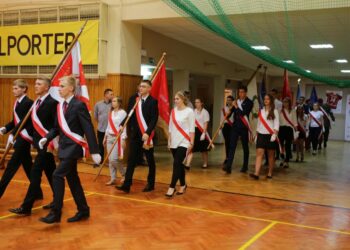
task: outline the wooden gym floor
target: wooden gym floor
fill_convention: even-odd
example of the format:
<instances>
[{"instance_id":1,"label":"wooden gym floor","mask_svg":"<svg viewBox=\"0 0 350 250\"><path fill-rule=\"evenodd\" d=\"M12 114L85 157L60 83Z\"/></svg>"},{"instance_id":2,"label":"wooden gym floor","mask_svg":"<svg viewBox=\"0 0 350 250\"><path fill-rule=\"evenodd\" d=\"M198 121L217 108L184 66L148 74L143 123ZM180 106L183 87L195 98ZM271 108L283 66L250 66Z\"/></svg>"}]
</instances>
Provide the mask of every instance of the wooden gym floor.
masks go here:
<instances>
[{"instance_id":1,"label":"wooden gym floor","mask_svg":"<svg viewBox=\"0 0 350 250\"><path fill-rule=\"evenodd\" d=\"M21 170L14 178L0 202L0 230L1 236L0 249L221 249L350 249L350 204L349 191L350 185L349 160L350 144L341 142L331 142L328 149L316 157L306 154L307 162L302 164L292 163L288 170L277 169L273 180L266 181L263 177L259 182L251 180L244 174L239 173L241 158L241 148L237 149L237 154L233 173L227 177L220 169L223 155L223 148L219 146L210 154L210 169L201 170L199 155L196 156L192 169L187 176L189 187L185 195L168 199L164 197L170 179L171 161L170 154L163 148L156 148L157 170L157 183L155 192L145 194L141 192L145 184L147 167L138 167L135 172L135 181L130 194L122 194L113 187L107 187L103 184L108 181L107 168L103 169L103 174L96 183L92 181L97 170L86 164L79 165L81 178L91 210L91 216L89 220L73 224L66 223L66 219L76 212L75 204L68 189L66 193L61 224L47 225L37 220L48 213L40 208L51 200L52 194L44 177L43 188L45 199L36 203L32 216L22 217L10 214L7 209L20 206L29 183ZM253 168L254 150L252 147L250 161Z\"/></svg>"}]
</instances>

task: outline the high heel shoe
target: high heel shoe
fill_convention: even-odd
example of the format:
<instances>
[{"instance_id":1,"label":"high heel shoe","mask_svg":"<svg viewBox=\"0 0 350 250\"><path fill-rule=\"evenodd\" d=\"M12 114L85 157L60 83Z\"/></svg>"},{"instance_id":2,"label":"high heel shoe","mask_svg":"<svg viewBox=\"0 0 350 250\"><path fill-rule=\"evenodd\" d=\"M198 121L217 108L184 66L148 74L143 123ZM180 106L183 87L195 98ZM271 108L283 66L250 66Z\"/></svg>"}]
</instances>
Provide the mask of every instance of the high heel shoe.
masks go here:
<instances>
[{"instance_id":1,"label":"high heel shoe","mask_svg":"<svg viewBox=\"0 0 350 250\"><path fill-rule=\"evenodd\" d=\"M180 190L181 191L176 192L176 195L183 195L185 192L187 188L187 185L185 185L181 187ZM182 192L181 190L182 188Z\"/></svg>"},{"instance_id":2,"label":"high heel shoe","mask_svg":"<svg viewBox=\"0 0 350 250\"><path fill-rule=\"evenodd\" d=\"M189 165L185 165L184 163L184 166L185 170L190 171L190 166Z\"/></svg>"},{"instance_id":3,"label":"high heel shoe","mask_svg":"<svg viewBox=\"0 0 350 250\"><path fill-rule=\"evenodd\" d=\"M169 189L168 191L165 195L166 197L171 198L173 197L176 192L176 189L174 188L172 193L169 193Z\"/></svg>"}]
</instances>

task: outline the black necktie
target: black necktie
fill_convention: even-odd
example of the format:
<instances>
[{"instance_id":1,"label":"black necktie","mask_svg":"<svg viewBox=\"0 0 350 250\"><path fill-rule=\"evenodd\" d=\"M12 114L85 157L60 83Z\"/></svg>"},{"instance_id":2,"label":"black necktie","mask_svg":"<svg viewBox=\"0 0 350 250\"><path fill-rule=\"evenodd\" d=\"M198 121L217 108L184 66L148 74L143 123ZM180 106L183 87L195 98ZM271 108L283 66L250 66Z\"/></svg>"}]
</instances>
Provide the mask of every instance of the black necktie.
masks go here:
<instances>
[{"instance_id":1,"label":"black necktie","mask_svg":"<svg viewBox=\"0 0 350 250\"><path fill-rule=\"evenodd\" d=\"M141 99L141 107L143 107L145 102L145 100L143 99Z\"/></svg>"},{"instance_id":2,"label":"black necktie","mask_svg":"<svg viewBox=\"0 0 350 250\"><path fill-rule=\"evenodd\" d=\"M64 100L63 107L63 113L65 114L67 110L68 106L68 103L65 101Z\"/></svg>"}]
</instances>

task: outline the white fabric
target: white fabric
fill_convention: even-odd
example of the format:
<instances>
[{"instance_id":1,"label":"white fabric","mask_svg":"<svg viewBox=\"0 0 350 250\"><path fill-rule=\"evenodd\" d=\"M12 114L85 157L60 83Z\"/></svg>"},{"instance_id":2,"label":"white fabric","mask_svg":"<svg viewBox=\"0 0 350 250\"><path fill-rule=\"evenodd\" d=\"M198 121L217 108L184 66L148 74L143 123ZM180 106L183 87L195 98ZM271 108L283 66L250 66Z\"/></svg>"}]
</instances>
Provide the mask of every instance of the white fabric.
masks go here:
<instances>
[{"instance_id":1,"label":"white fabric","mask_svg":"<svg viewBox=\"0 0 350 250\"><path fill-rule=\"evenodd\" d=\"M121 109L122 110L114 111L113 109L112 114L112 120L114 125L117 130L118 132L121 125L122 121L126 118L127 114L125 110ZM109 121L106 130L106 134L111 135L115 135L115 134L109 123ZM126 127L123 131L122 136L121 134L121 139L125 140L127 138L126 129Z\"/></svg>"},{"instance_id":2,"label":"white fabric","mask_svg":"<svg viewBox=\"0 0 350 250\"><path fill-rule=\"evenodd\" d=\"M227 106L224 107L225 113L226 116L230 111L230 108ZM230 120L233 124L234 120L234 116L232 114L231 117L227 120ZM225 117L223 113L221 109L221 122ZM229 122L225 119L224 123L228 123Z\"/></svg>"},{"instance_id":3,"label":"white fabric","mask_svg":"<svg viewBox=\"0 0 350 250\"><path fill-rule=\"evenodd\" d=\"M33 142L33 138L31 137L26 129L22 129L20 132L21 137L26 140L30 142L31 143ZM16 102L13 109L14 115L14 121L15 125L16 125L22 121L19 118L19 117L16 112ZM34 105L32 105L32 106L28 112L31 112L33 108ZM24 96L22 96L21 99L18 99L19 102L23 100Z\"/></svg>"},{"instance_id":4,"label":"white fabric","mask_svg":"<svg viewBox=\"0 0 350 250\"><path fill-rule=\"evenodd\" d=\"M274 130L279 131L279 113L276 108L274 111L275 119L273 120L267 119L268 112L264 108L260 110L262 116L270 127ZM261 122L260 119L258 119L257 130L258 133L263 134L270 134L269 132L264 126Z\"/></svg>"},{"instance_id":5,"label":"white fabric","mask_svg":"<svg viewBox=\"0 0 350 250\"><path fill-rule=\"evenodd\" d=\"M14 144L13 137L13 136L11 133L8 137L6 148L7 147L10 145L8 144Z\"/></svg>"},{"instance_id":6,"label":"white fabric","mask_svg":"<svg viewBox=\"0 0 350 250\"><path fill-rule=\"evenodd\" d=\"M45 144L47 143L47 138L44 138L40 139L40 140L38 144L40 149L43 149Z\"/></svg>"},{"instance_id":7,"label":"white fabric","mask_svg":"<svg viewBox=\"0 0 350 250\"><path fill-rule=\"evenodd\" d=\"M26 95L22 95L21 97L17 98L17 102L20 103L21 103L21 102L24 98Z\"/></svg>"},{"instance_id":8,"label":"white fabric","mask_svg":"<svg viewBox=\"0 0 350 250\"><path fill-rule=\"evenodd\" d=\"M276 109L280 112L282 110L283 106L282 102L280 100L276 99L274 99L275 109Z\"/></svg>"},{"instance_id":9,"label":"white fabric","mask_svg":"<svg viewBox=\"0 0 350 250\"><path fill-rule=\"evenodd\" d=\"M175 112L175 117L177 122L179 125L188 135L195 132L195 121L194 114L192 109L188 107L182 110L178 110L175 106L174 110ZM171 149L172 148L183 147L187 148L190 146L190 142L178 131L173 122L171 116L170 117L169 128L170 138L171 144L169 145Z\"/></svg>"},{"instance_id":10,"label":"white fabric","mask_svg":"<svg viewBox=\"0 0 350 250\"><path fill-rule=\"evenodd\" d=\"M205 109L204 108L200 111L196 109L194 109L194 112L193 110L195 117L195 118L201 126L203 129L205 123L210 121L210 117L209 112Z\"/></svg>"},{"instance_id":11,"label":"white fabric","mask_svg":"<svg viewBox=\"0 0 350 250\"><path fill-rule=\"evenodd\" d=\"M287 117L294 125L295 128L297 126L296 111L297 110L293 109L289 112L287 109L284 109L284 111ZM285 118L284 115L281 110L279 117L280 126L288 126L293 128L290 124Z\"/></svg>"},{"instance_id":12,"label":"white fabric","mask_svg":"<svg viewBox=\"0 0 350 250\"><path fill-rule=\"evenodd\" d=\"M111 152L108 159L109 161L109 167L111 179L113 181L116 179L117 175L117 169L118 169L122 177L124 177L126 172L126 168L124 167L122 162L118 162L118 157L119 159L118 152L118 143L117 143ZM107 134L107 150L109 153L112 148L113 143L115 142L116 137L112 136L111 136Z\"/></svg>"},{"instance_id":13,"label":"white fabric","mask_svg":"<svg viewBox=\"0 0 350 250\"><path fill-rule=\"evenodd\" d=\"M142 110L142 101L141 99L138 103L138 108L137 106L138 112L140 119L141 124L139 124L139 126L141 125L142 127L141 129L141 126L140 129L144 134L147 131L148 127L143 115ZM141 98L145 101L146 100L148 96L144 97ZM153 145L153 140L151 140L149 144L152 145ZM142 130L143 127L143 129L145 131L142 131ZM151 136L150 134L149 136Z\"/></svg>"},{"instance_id":14,"label":"white fabric","mask_svg":"<svg viewBox=\"0 0 350 250\"><path fill-rule=\"evenodd\" d=\"M1 127L0 130L0 135L4 135L6 132L6 128L5 127Z\"/></svg>"},{"instance_id":15,"label":"white fabric","mask_svg":"<svg viewBox=\"0 0 350 250\"><path fill-rule=\"evenodd\" d=\"M101 161L101 155L99 154L92 154L91 156L95 164L99 164Z\"/></svg>"},{"instance_id":16,"label":"white fabric","mask_svg":"<svg viewBox=\"0 0 350 250\"><path fill-rule=\"evenodd\" d=\"M46 93L45 95L37 99L36 103L36 105L39 99L41 100L41 105L43 102L49 94L50 93Z\"/></svg>"},{"instance_id":17,"label":"white fabric","mask_svg":"<svg viewBox=\"0 0 350 250\"><path fill-rule=\"evenodd\" d=\"M310 111L310 114L312 114L314 118L315 118L320 122L318 123L322 124L323 115L322 111L318 110L320 111ZM310 116L310 127L320 127L312 117Z\"/></svg>"}]
</instances>

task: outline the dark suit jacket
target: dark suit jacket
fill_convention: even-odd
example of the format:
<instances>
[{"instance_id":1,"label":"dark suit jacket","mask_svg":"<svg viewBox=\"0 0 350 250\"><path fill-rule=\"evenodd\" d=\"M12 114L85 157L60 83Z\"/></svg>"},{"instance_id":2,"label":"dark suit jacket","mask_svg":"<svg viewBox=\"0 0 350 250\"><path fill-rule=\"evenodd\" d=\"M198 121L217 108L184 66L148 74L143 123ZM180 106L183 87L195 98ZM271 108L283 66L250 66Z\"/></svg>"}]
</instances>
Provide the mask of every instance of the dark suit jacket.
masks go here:
<instances>
[{"instance_id":1,"label":"dark suit jacket","mask_svg":"<svg viewBox=\"0 0 350 250\"><path fill-rule=\"evenodd\" d=\"M242 110L238 108L232 107L230 117L233 113L234 117L233 128L246 128L246 127L243 122L242 122L240 117L246 115L249 119L249 115L253 107L253 101L248 98L247 98L243 101L242 106Z\"/></svg>"},{"instance_id":2,"label":"dark suit jacket","mask_svg":"<svg viewBox=\"0 0 350 250\"><path fill-rule=\"evenodd\" d=\"M99 153L96 137L90 115L86 106L84 103L74 97L73 97L68 106L67 110L65 114L65 118L70 129L73 132L86 137L89 148L90 154L95 154ZM55 126L50 130L46 137L50 141L59 135L59 144L58 157L61 159L78 159L83 157L83 151L81 146L66 136L59 126L58 121L56 116Z\"/></svg>"},{"instance_id":3,"label":"dark suit jacket","mask_svg":"<svg viewBox=\"0 0 350 250\"><path fill-rule=\"evenodd\" d=\"M16 110L16 112L20 120L22 121L30 109L33 104L32 100L26 96L22 99L22 101L17 105ZM14 118L14 113L13 115L13 119L7 124L5 126L7 132L11 131L11 134L15 135L21 123L22 122L18 123L15 127ZM20 146L27 146L30 144L25 140L19 135L18 134L14 148L16 148ZM26 129L29 135L32 136L33 130L31 119L31 117L29 117L29 118L24 126L24 129Z\"/></svg>"},{"instance_id":4,"label":"dark suit jacket","mask_svg":"<svg viewBox=\"0 0 350 250\"><path fill-rule=\"evenodd\" d=\"M150 95L149 95L144 103L142 108L142 112L148 128L146 132L149 136L155 128L158 120L158 103L156 99L155 99ZM141 131L138 124L136 116L136 110L135 110L129 121L127 125L127 132L131 139L142 139L142 136ZM129 98L128 107L127 112L129 113L135 104L136 100L137 96L138 97L137 93ZM126 119L122 122L122 126L126 120Z\"/></svg>"},{"instance_id":5,"label":"dark suit jacket","mask_svg":"<svg viewBox=\"0 0 350 250\"><path fill-rule=\"evenodd\" d=\"M49 94L45 99L40 105L37 111L37 115L44 128L49 131L53 128L55 124L55 120L57 116L57 106L58 102L53 98ZM33 137L34 147L38 150L40 150L38 144L38 143L42 138L38 132L33 127Z\"/></svg>"}]
</instances>

